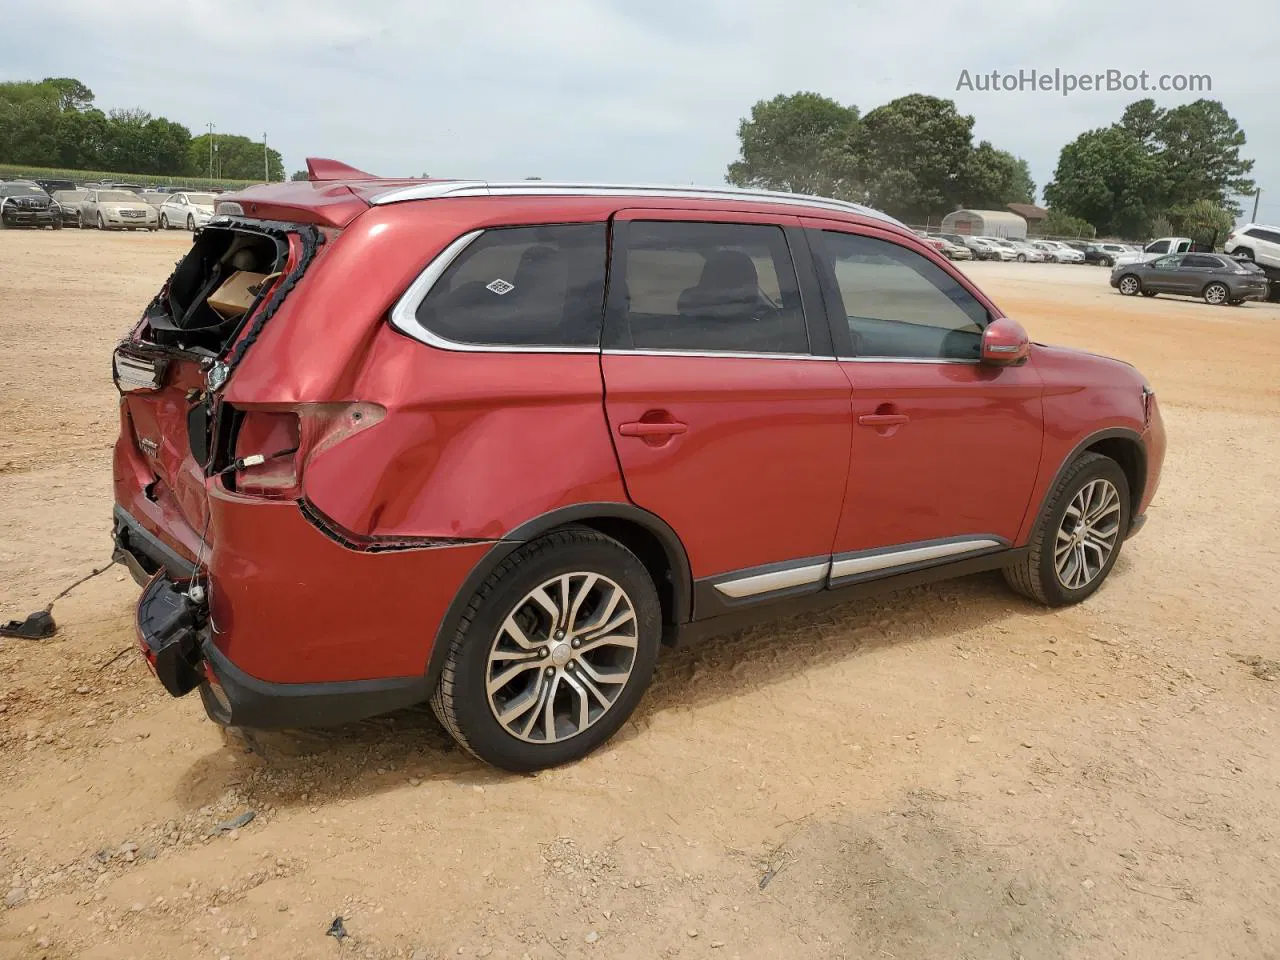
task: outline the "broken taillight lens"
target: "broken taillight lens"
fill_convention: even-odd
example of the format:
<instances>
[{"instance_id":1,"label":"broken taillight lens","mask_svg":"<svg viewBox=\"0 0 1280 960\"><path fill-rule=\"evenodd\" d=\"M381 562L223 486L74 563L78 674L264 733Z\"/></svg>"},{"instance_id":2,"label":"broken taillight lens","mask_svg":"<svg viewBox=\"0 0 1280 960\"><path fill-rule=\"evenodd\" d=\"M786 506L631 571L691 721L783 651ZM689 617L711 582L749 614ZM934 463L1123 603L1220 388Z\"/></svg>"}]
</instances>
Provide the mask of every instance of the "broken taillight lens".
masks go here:
<instances>
[{"instance_id":1,"label":"broken taillight lens","mask_svg":"<svg viewBox=\"0 0 1280 960\"><path fill-rule=\"evenodd\" d=\"M372 403L322 403L258 408L238 407L239 420L234 439L233 461L228 470L234 475L233 488L241 494L276 499L298 499L301 495L304 466L309 459L382 420L386 409Z\"/></svg>"}]
</instances>

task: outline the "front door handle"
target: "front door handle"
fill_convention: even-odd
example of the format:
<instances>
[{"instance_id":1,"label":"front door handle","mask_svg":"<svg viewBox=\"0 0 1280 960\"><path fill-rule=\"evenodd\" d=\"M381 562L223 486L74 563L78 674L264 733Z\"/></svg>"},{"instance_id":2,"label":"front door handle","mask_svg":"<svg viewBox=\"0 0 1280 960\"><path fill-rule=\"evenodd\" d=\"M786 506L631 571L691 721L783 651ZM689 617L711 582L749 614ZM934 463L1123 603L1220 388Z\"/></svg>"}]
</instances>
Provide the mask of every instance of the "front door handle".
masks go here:
<instances>
[{"instance_id":1,"label":"front door handle","mask_svg":"<svg viewBox=\"0 0 1280 960\"><path fill-rule=\"evenodd\" d=\"M896 426L906 424L910 418L904 414L868 414L858 416L858 423L865 426L880 427Z\"/></svg>"},{"instance_id":2,"label":"front door handle","mask_svg":"<svg viewBox=\"0 0 1280 960\"><path fill-rule=\"evenodd\" d=\"M689 430L686 423L671 421L634 421L621 423L618 427L618 431L621 436L646 438L657 437L667 437L684 434Z\"/></svg>"}]
</instances>

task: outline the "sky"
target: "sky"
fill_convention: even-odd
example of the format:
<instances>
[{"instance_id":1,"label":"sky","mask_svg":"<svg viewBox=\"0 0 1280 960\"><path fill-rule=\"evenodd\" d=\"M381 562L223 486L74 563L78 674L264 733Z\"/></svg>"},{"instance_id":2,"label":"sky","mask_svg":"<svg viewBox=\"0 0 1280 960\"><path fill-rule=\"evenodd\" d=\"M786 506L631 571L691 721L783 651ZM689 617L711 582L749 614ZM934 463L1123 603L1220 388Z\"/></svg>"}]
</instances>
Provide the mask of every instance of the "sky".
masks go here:
<instances>
[{"instance_id":1,"label":"sky","mask_svg":"<svg viewBox=\"0 0 1280 960\"><path fill-rule=\"evenodd\" d=\"M737 125L757 100L808 89L867 110L910 92L946 97L976 118L974 135L1026 159L1039 188L1051 179L1059 150L1080 132L1117 120L1126 104L1147 94L1165 107L1207 96L1222 101L1245 131L1262 196L1258 219L1280 223L1280 113L1276 108L1276 37L1280 35L1280 4L1272 0L1122 2L1107 0L613 0L473 0L468 3L386 0L46 0L40 3L1 0L0 81L74 75L94 90L99 107L140 107L202 132L211 121L221 131L268 139L293 171L309 156L331 157L378 175L718 184L737 153ZM962 73L1090 73L1210 75L1212 92L957 91Z\"/></svg>"}]
</instances>

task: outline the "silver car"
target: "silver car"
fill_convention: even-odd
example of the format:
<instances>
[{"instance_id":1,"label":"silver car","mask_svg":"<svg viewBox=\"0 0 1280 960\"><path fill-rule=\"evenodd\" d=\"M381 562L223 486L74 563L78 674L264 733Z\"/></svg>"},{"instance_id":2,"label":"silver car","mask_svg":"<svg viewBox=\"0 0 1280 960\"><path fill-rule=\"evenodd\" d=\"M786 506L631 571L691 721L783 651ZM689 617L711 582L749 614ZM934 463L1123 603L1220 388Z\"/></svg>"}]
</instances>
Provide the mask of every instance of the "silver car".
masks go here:
<instances>
[{"instance_id":1,"label":"silver car","mask_svg":"<svg viewBox=\"0 0 1280 960\"><path fill-rule=\"evenodd\" d=\"M80 206L78 223L81 228L93 226L103 230L112 229L116 230L137 229L157 230L159 223L156 210L136 194L126 190L112 189L90 189Z\"/></svg>"},{"instance_id":2,"label":"silver car","mask_svg":"<svg viewBox=\"0 0 1280 960\"><path fill-rule=\"evenodd\" d=\"M184 193L170 194L159 209L160 225L164 229L184 227L191 231L204 227L214 214L215 198L211 193Z\"/></svg>"}]
</instances>

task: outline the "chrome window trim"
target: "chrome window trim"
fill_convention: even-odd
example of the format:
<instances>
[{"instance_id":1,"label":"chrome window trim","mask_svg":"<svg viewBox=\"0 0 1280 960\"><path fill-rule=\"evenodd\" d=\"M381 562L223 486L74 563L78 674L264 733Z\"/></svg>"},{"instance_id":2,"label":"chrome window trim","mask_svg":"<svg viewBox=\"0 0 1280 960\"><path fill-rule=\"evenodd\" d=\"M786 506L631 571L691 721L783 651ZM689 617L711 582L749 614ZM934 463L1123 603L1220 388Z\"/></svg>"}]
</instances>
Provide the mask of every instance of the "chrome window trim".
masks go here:
<instances>
[{"instance_id":1,"label":"chrome window trim","mask_svg":"<svg viewBox=\"0 0 1280 960\"><path fill-rule=\"evenodd\" d=\"M843 356L835 358L842 362L871 363L898 363L921 364L955 364L978 365L983 361L976 359L952 358L886 357L876 356L860 356L848 357Z\"/></svg>"},{"instance_id":2,"label":"chrome window trim","mask_svg":"<svg viewBox=\"0 0 1280 960\"><path fill-rule=\"evenodd\" d=\"M633 349L609 348L602 351L605 356L627 356L678 357L713 359L754 359L820 361L834 362L834 357L809 354L777 353L762 353L731 351L691 351L652 349Z\"/></svg>"},{"instance_id":3,"label":"chrome window trim","mask_svg":"<svg viewBox=\"0 0 1280 960\"><path fill-rule=\"evenodd\" d=\"M714 584L716 591L731 599L743 599L795 587L819 583L828 575L832 563L828 560L817 563L723 581Z\"/></svg>"},{"instance_id":4,"label":"chrome window trim","mask_svg":"<svg viewBox=\"0 0 1280 960\"><path fill-rule=\"evenodd\" d=\"M830 581L834 582L848 577L891 570L898 567L995 549L1003 549L1009 545L1004 539L991 536L967 538L956 538L933 543L911 544L895 548L867 551L832 559Z\"/></svg>"},{"instance_id":5,"label":"chrome window trim","mask_svg":"<svg viewBox=\"0 0 1280 960\"><path fill-rule=\"evenodd\" d=\"M829 198L780 192L708 187L677 187L666 185L587 183L544 181L459 181L427 183L391 189L372 198L370 204L379 205L418 200L470 197L527 196L612 197L743 201L792 205L857 214L906 228L901 222L881 212L859 204Z\"/></svg>"}]
</instances>

